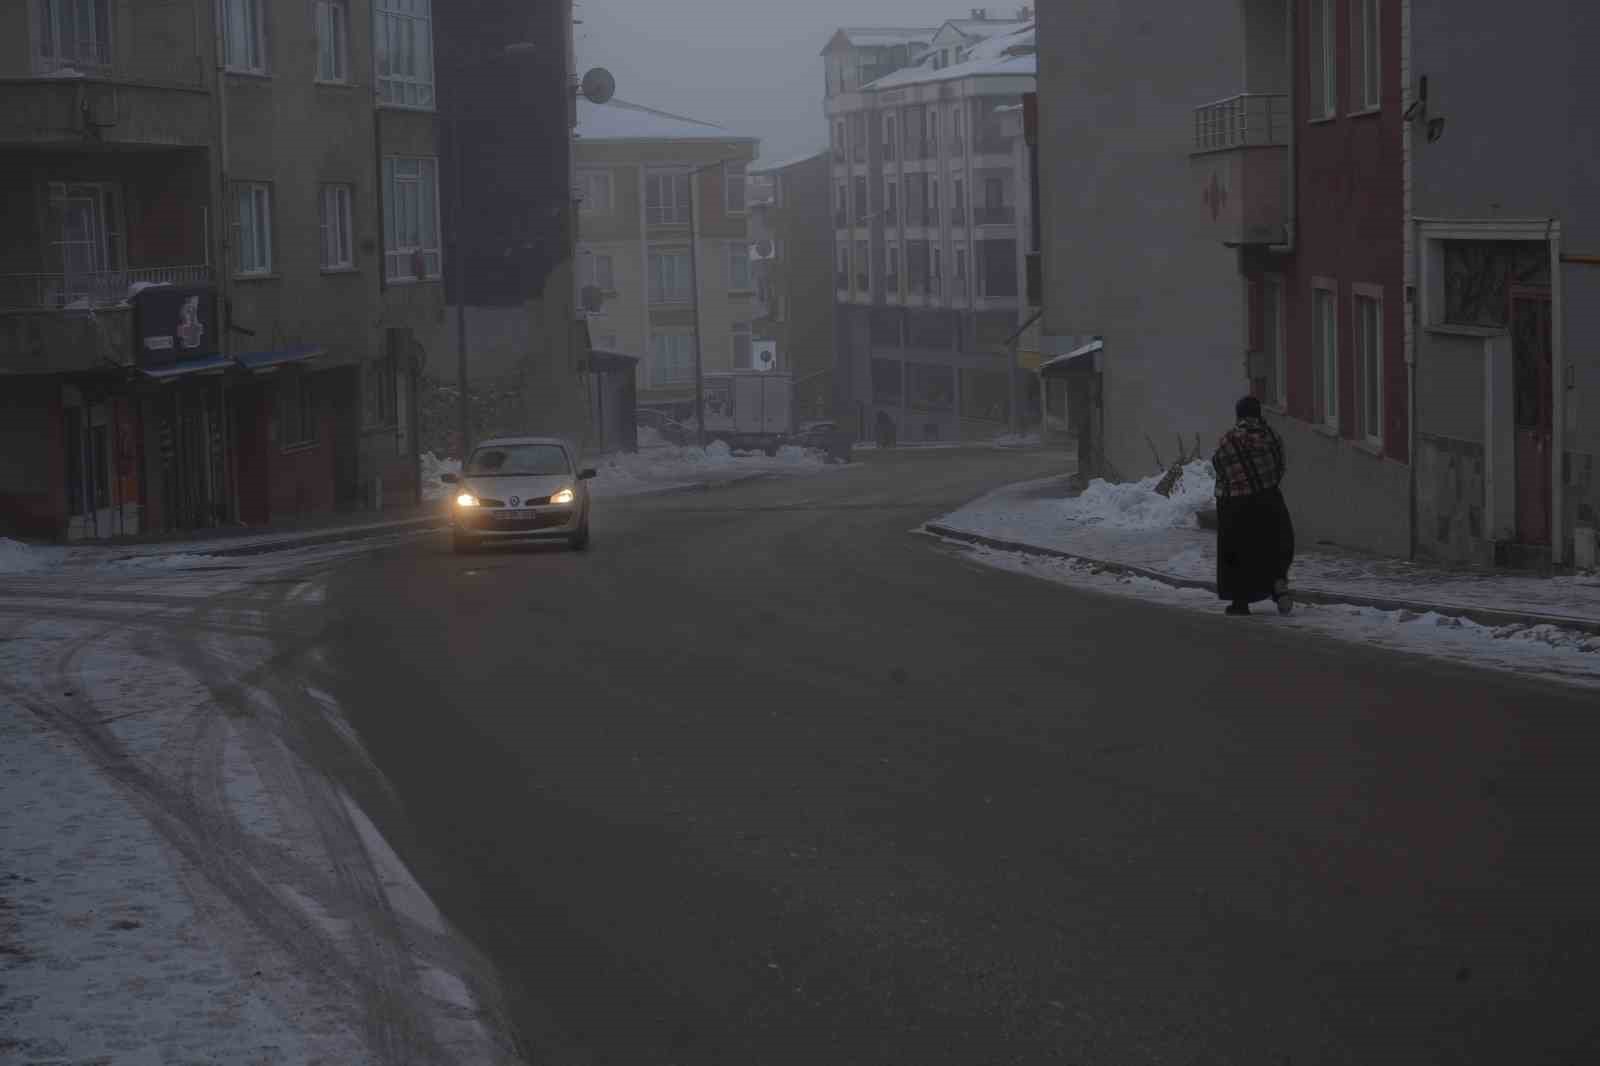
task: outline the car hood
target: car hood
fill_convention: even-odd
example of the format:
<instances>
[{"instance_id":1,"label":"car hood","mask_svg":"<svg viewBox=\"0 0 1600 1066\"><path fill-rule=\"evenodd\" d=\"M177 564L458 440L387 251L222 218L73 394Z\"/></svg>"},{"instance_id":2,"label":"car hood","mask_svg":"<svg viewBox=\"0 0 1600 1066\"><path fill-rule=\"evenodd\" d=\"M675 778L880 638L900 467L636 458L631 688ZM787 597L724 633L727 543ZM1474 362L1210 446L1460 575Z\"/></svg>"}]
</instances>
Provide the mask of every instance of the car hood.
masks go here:
<instances>
[{"instance_id":1,"label":"car hood","mask_svg":"<svg viewBox=\"0 0 1600 1066\"><path fill-rule=\"evenodd\" d=\"M462 480L461 488L480 498L499 499L509 506L513 497L517 498L519 505L523 501L548 497L563 488L577 488L579 483L572 475L555 475L551 476L510 476L468 477Z\"/></svg>"}]
</instances>

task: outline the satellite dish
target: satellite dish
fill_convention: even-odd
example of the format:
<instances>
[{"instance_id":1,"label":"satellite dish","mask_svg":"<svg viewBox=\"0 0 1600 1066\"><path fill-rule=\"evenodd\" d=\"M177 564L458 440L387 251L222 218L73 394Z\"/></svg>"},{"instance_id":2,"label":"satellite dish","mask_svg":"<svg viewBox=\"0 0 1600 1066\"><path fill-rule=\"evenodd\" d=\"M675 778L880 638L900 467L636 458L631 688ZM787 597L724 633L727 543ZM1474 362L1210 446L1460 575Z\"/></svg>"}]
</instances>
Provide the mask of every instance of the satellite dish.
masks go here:
<instances>
[{"instance_id":1,"label":"satellite dish","mask_svg":"<svg viewBox=\"0 0 1600 1066\"><path fill-rule=\"evenodd\" d=\"M603 291L597 286L591 284L583 286L580 293L581 306L587 313L598 313L603 309L604 301Z\"/></svg>"},{"instance_id":2,"label":"satellite dish","mask_svg":"<svg viewBox=\"0 0 1600 1066\"><path fill-rule=\"evenodd\" d=\"M588 70L584 75L580 84L580 92L589 101L596 104L605 104L613 98L615 91L615 79L609 71L601 67L596 67Z\"/></svg>"},{"instance_id":3,"label":"satellite dish","mask_svg":"<svg viewBox=\"0 0 1600 1066\"><path fill-rule=\"evenodd\" d=\"M755 243L755 247L756 257L762 259L772 259L774 252L774 248L773 243L770 239L762 238Z\"/></svg>"}]
</instances>

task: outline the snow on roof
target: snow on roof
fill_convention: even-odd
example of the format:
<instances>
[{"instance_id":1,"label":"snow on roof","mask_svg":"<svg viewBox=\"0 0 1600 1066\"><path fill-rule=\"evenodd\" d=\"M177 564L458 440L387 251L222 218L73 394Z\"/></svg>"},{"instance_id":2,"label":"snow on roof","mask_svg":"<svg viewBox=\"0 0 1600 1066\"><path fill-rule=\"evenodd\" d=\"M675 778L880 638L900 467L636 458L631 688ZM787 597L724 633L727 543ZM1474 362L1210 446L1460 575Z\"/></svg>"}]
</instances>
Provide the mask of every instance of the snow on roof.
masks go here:
<instances>
[{"instance_id":1,"label":"snow on roof","mask_svg":"<svg viewBox=\"0 0 1600 1066\"><path fill-rule=\"evenodd\" d=\"M1012 32L988 38L971 47L966 61L937 69L926 63L897 71L864 86L864 91L880 90L915 84L938 82L976 76L1010 75L1015 76L1034 76L1037 72L1037 59L1033 51L1035 44L1034 26L1031 22Z\"/></svg>"},{"instance_id":2,"label":"snow on roof","mask_svg":"<svg viewBox=\"0 0 1600 1066\"><path fill-rule=\"evenodd\" d=\"M851 45L857 47L879 47L913 43L927 43L937 31L938 27L842 27L838 32L844 35Z\"/></svg>"},{"instance_id":3,"label":"snow on roof","mask_svg":"<svg viewBox=\"0 0 1600 1066\"><path fill-rule=\"evenodd\" d=\"M946 22L940 29L949 28L954 29L969 39L990 37L997 33L1012 31L1022 27L1032 27L1032 20L1018 19L954 19Z\"/></svg>"},{"instance_id":4,"label":"snow on roof","mask_svg":"<svg viewBox=\"0 0 1600 1066\"><path fill-rule=\"evenodd\" d=\"M807 162L827 153L828 149L824 148L814 150L800 154L779 158L769 162L764 159L759 159L751 163L747 168L747 173L754 175L767 174L773 173L801 163Z\"/></svg>"},{"instance_id":5,"label":"snow on roof","mask_svg":"<svg viewBox=\"0 0 1600 1066\"><path fill-rule=\"evenodd\" d=\"M576 134L580 140L595 141L708 140L729 140L752 141L756 138L736 135L724 127L647 107L614 98L606 104L596 104L580 97L578 101L578 126Z\"/></svg>"}]
</instances>

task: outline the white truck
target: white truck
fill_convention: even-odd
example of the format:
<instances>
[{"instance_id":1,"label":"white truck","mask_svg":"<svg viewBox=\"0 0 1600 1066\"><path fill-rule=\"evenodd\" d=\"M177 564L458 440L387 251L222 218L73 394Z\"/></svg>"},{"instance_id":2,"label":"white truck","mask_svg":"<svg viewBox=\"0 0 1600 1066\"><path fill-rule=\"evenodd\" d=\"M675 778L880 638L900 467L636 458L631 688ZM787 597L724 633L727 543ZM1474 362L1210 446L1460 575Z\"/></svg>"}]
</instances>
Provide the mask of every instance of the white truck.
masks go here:
<instances>
[{"instance_id":1,"label":"white truck","mask_svg":"<svg viewBox=\"0 0 1600 1066\"><path fill-rule=\"evenodd\" d=\"M722 440L735 450L760 450L771 454L794 435L793 375L772 371L736 370L706 373L704 377L704 400L706 435L709 440Z\"/></svg>"}]
</instances>

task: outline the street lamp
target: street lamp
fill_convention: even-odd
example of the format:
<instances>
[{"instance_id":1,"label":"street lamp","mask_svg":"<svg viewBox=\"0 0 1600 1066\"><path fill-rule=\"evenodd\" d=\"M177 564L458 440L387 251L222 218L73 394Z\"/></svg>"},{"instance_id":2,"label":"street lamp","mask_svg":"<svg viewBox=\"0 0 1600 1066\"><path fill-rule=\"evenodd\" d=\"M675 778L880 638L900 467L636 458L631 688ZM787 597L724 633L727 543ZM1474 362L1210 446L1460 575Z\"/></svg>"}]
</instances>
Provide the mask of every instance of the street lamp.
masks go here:
<instances>
[{"instance_id":1,"label":"street lamp","mask_svg":"<svg viewBox=\"0 0 1600 1066\"><path fill-rule=\"evenodd\" d=\"M700 305L697 266L698 248L696 233L696 212L695 177L704 172L732 162L746 161L741 155L721 158L690 170L686 175L688 183L689 207L690 274L692 307L692 333L694 350L695 390L695 415L698 445L703 449L706 445L706 429L704 423L704 401L703 368L700 323Z\"/></svg>"}]
</instances>

